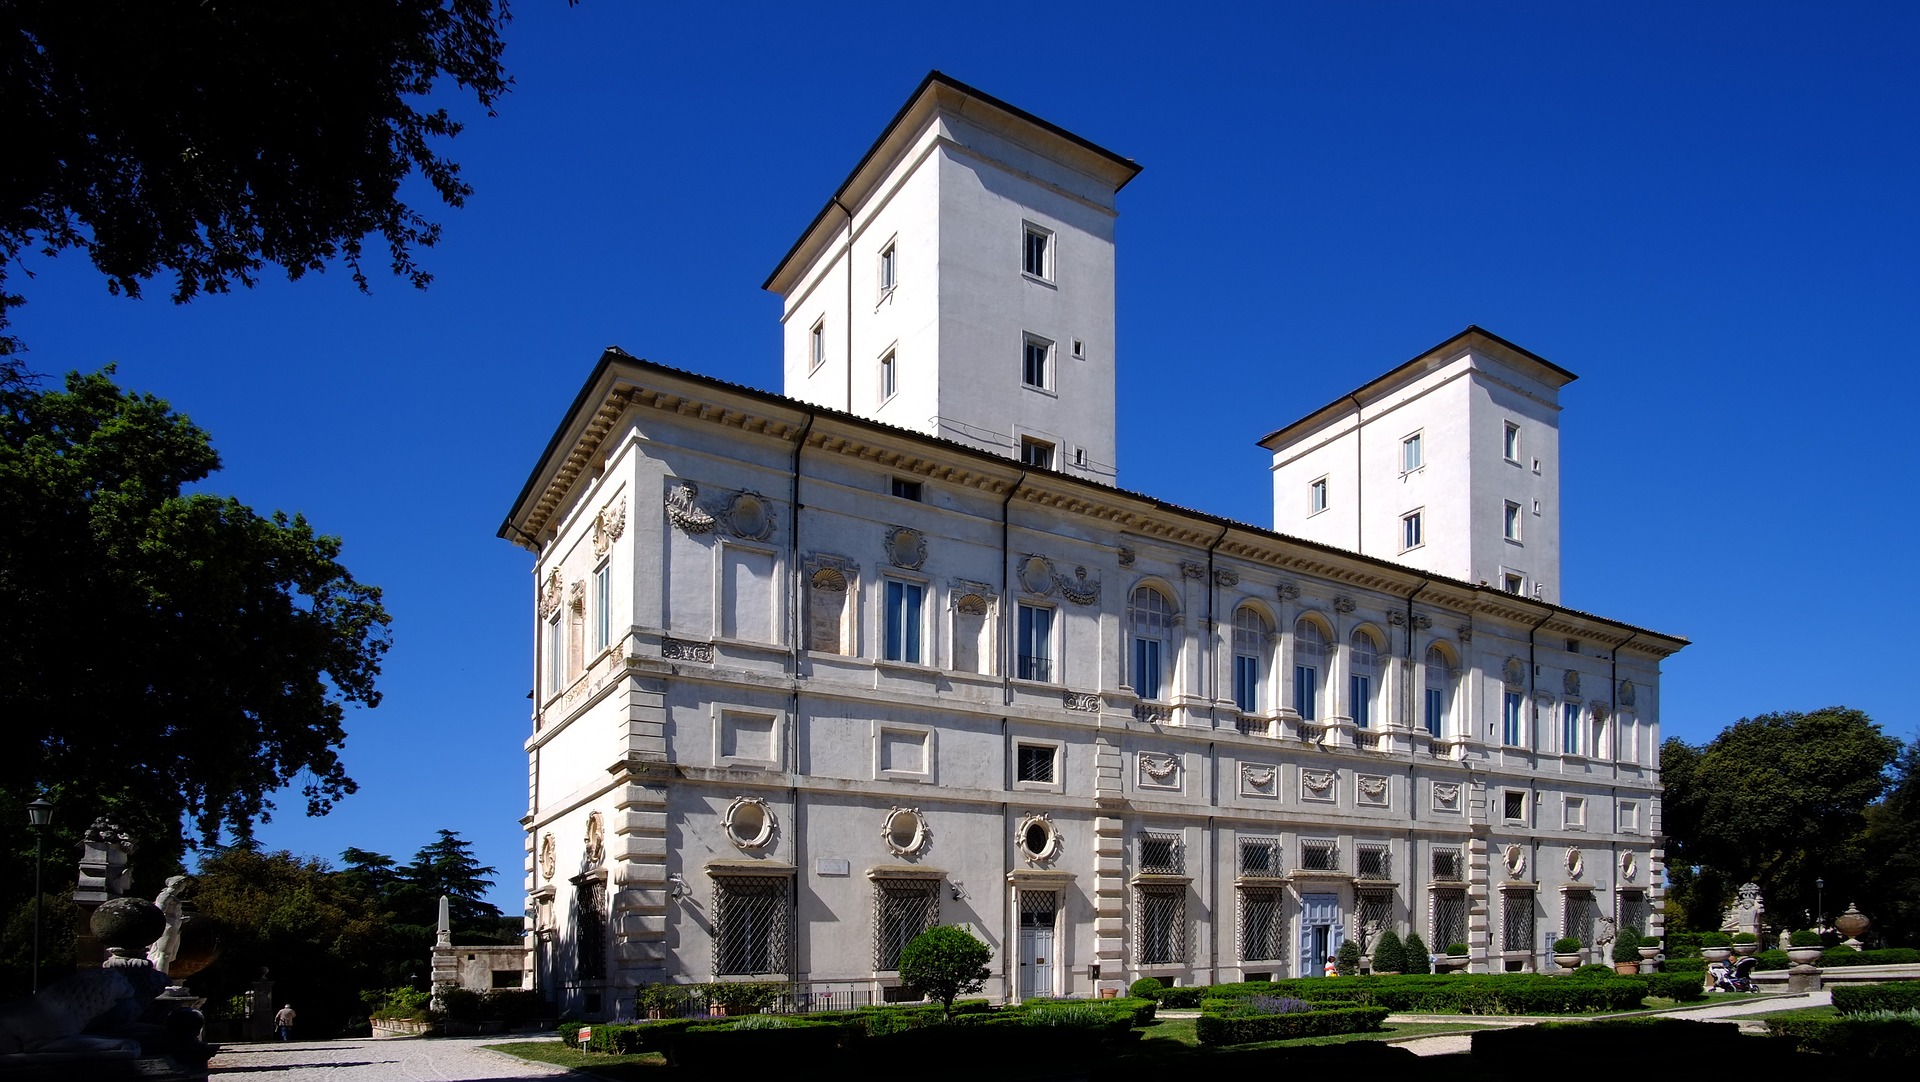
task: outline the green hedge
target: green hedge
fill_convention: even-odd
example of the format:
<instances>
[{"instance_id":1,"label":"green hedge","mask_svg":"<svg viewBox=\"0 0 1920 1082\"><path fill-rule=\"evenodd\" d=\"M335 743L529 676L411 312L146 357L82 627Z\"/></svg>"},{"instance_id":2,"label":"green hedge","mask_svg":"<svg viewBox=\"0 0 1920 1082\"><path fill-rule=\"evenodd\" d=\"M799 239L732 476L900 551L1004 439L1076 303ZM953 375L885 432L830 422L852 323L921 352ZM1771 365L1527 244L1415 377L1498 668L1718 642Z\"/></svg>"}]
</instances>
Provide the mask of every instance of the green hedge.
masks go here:
<instances>
[{"instance_id":1,"label":"green hedge","mask_svg":"<svg viewBox=\"0 0 1920 1082\"><path fill-rule=\"evenodd\" d=\"M1230 1045L1371 1031L1377 1030L1390 1011L1383 1007L1347 1007L1288 1014L1241 1017L1201 1016L1196 1027L1197 1038L1204 1045Z\"/></svg>"},{"instance_id":2,"label":"green hedge","mask_svg":"<svg viewBox=\"0 0 1920 1082\"><path fill-rule=\"evenodd\" d=\"M1203 1007L1206 1000L1234 1000L1256 995L1289 996L1323 1006L1337 1002L1359 1006L1381 1006L1397 1012L1464 1014L1544 1014L1600 1012L1635 1009L1650 992L1650 980L1644 976L1605 975L1454 974L1309 978L1164 989L1155 995L1163 1007ZM1694 998L1699 988L1686 989L1687 980L1663 982L1661 996L1677 999Z\"/></svg>"},{"instance_id":3,"label":"green hedge","mask_svg":"<svg viewBox=\"0 0 1920 1082\"><path fill-rule=\"evenodd\" d=\"M1823 953L1819 964L1823 967L1832 967L1866 965L1912 964L1920 963L1920 950L1909 948L1896 948L1856 951L1843 947L1835 947Z\"/></svg>"},{"instance_id":4,"label":"green hedge","mask_svg":"<svg viewBox=\"0 0 1920 1082\"><path fill-rule=\"evenodd\" d=\"M1797 1051L1837 1056L1883 1058L1904 1058L1920 1056L1920 1024L1902 1020L1872 1020L1842 1017L1834 1019L1769 1019L1767 1023L1771 1035L1792 1041Z\"/></svg>"},{"instance_id":5,"label":"green hedge","mask_svg":"<svg viewBox=\"0 0 1920 1082\"><path fill-rule=\"evenodd\" d=\"M1476 1032L1472 1035L1471 1054L1475 1060L1493 1060L1503 1065L1515 1063L1599 1063L1616 1061L1623 1052L1649 1063L1724 1058L1731 1064L1741 1041L1738 1025L1667 1018L1637 1019L1613 1019L1579 1023L1547 1023Z\"/></svg>"},{"instance_id":6,"label":"green hedge","mask_svg":"<svg viewBox=\"0 0 1920 1082\"><path fill-rule=\"evenodd\" d=\"M1681 1002L1687 1002L1706 998L1703 973L1675 972L1659 972L1638 977L1647 983L1649 995Z\"/></svg>"},{"instance_id":7,"label":"green hedge","mask_svg":"<svg viewBox=\"0 0 1920 1082\"><path fill-rule=\"evenodd\" d=\"M1841 1016L1881 1010L1894 1011L1920 1010L1920 982L1855 985L1837 984L1831 988L1832 1004Z\"/></svg>"},{"instance_id":8,"label":"green hedge","mask_svg":"<svg viewBox=\"0 0 1920 1082\"><path fill-rule=\"evenodd\" d=\"M835 1056L840 1049L863 1036L858 1026L851 1022L814 1021L800 1018L782 1018L778 1028L735 1029L737 1022L707 1023L683 1028L661 1049L674 1066L686 1069L712 1069L725 1066L730 1073L765 1071L777 1066L816 1063Z\"/></svg>"}]
</instances>

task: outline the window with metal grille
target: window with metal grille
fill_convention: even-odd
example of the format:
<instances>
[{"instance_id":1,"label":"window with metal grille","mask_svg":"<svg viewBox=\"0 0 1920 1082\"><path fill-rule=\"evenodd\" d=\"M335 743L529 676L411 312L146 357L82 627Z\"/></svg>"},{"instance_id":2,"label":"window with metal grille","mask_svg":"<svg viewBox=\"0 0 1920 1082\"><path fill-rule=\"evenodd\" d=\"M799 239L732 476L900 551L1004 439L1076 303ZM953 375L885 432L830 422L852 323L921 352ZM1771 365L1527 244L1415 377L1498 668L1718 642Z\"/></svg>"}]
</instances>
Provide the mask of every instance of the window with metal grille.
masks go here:
<instances>
[{"instance_id":1,"label":"window with metal grille","mask_svg":"<svg viewBox=\"0 0 1920 1082\"><path fill-rule=\"evenodd\" d=\"M1240 890L1241 960L1246 961L1279 960L1286 957L1287 946L1286 927L1282 906L1284 892L1278 889L1244 888Z\"/></svg>"},{"instance_id":2,"label":"window with metal grille","mask_svg":"<svg viewBox=\"0 0 1920 1082\"><path fill-rule=\"evenodd\" d=\"M1619 924L1622 929L1632 929L1644 936L1649 931L1647 926L1649 914L1646 893L1639 891L1621 891L1619 895Z\"/></svg>"},{"instance_id":3,"label":"window with metal grille","mask_svg":"<svg viewBox=\"0 0 1920 1082\"><path fill-rule=\"evenodd\" d=\"M1362 879L1384 880L1392 878L1390 847L1384 844L1361 844L1356 847L1356 875Z\"/></svg>"},{"instance_id":4,"label":"window with metal grille","mask_svg":"<svg viewBox=\"0 0 1920 1082\"><path fill-rule=\"evenodd\" d=\"M895 880L879 879L875 881L874 916L875 939L874 968L882 971L898 969L900 954L912 939L936 925L938 921L939 880Z\"/></svg>"},{"instance_id":5,"label":"window with metal grille","mask_svg":"<svg viewBox=\"0 0 1920 1082\"><path fill-rule=\"evenodd\" d=\"M1017 779L1022 782L1055 783L1055 774L1056 750L1053 746L1022 744L1017 747Z\"/></svg>"},{"instance_id":6,"label":"window with metal grille","mask_svg":"<svg viewBox=\"0 0 1920 1082\"><path fill-rule=\"evenodd\" d=\"M1431 948L1439 953L1454 943L1465 943L1467 939L1467 904L1464 891L1436 891L1432 896Z\"/></svg>"},{"instance_id":7,"label":"window with metal grille","mask_svg":"<svg viewBox=\"0 0 1920 1082\"><path fill-rule=\"evenodd\" d=\"M1180 835L1145 832L1139 836L1140 869L1143 873L1158 874L1183 874Z\"/></svg>"},{"instance_id":8,"label":"window with metal grille","mask_svg":"<svg viewBox=\"0 0 1920 1082\"><path fill-rule=\"evenodd\" d=\"M1504 951L1515 952L1531 952L1535 937L1535 920L1534 897L1532 891L1507 891L1502 894L1502 946Z\"/></svg>"},{"instance_id":9,"label":"window with metal grille","mask_svg":"<svg viewBox=\"0 0 1920 1082\"><path fill-rule=\"evenodd\" d=\"M1503 795L1503 816L1506 821L1513 821L1524 822L1526 818L1526 793L1519 791L1505 791Z\"/></svg>"},{"instance_id":10,"label":"window with metal grille","mask_svg":"<svg viewBox=\"0 0 1920 1082\"><path fill-rule=\"evenodd\" d=\"M577 907L575 976L577 980L597 980L606 977L606 898L605 881L598 879L590 879L576 883L575 892Z\"/></svg>"},{"instance_id":11,"label":"window with metal grille","mask_svg":"<svg viewBox=\"0 0 1920 1082\"><path fill-rule=\"evenodd\" d=\"M1243 876L1276 877L1284 873L1280 844L1278 838L1242 838L1239 842L1239 871Z\"/></svg>"},{"instance_id":12,"label":"window with metal grille","mask_svg":"<svg viewBox=\"0 0 1920 1082\"><path fill-rule=\"evenodd\" d=\"M1306 870L1319 871L1337 871L1339 866L1337 843L1331 840L1303 840L1301 844L1302 848L1301 867Z\"/></svg>"},{"instance_id":13,"label":"window with metal grille","mask_svg":"<svg viewBox=\"0 0 1920 1082\"><path fill-rule=\"evenodd\" d=\"M1356 895L1356 917L1362 930L1371 928L1374 935L1393 926L1393 894L1387 891L1363 890Z\"/></svg>"},{"instance_id":14,"label":"window with metal grille","mask_svg":"<svg viewBox=\"0 0 1920 1082\"><path fill-rule=\"evenodd\" d=\"M1052 680L1052 652L1054 613L1052 608L1030 605L1023 603L1018 606L1017 676L1021 679L1047 682Z\"/></svg>"},{"instance_id":15,"label":"window with metal grille","mask_svg":"<svg viewBox=\"0 0 1920 1082\"><path fill-rule=\"evenodd\" d=\"M1142 886L1137 888L1137 945L1138 963L1142 965L1170 964L1183 962L1186 926L1186 888L1182 886Z\"/></svg>"},{"instance_id":16,"label":"window with metal grille","mask_svg":"<svg viewBox=\"0 0 1920 1082\"><path fill-rule=\"evenodd\" d=\"M1432 879L1437 882L1461 882L1464 878L1464 872L1462 855L1458 849L1448 848L1440 848L1432 850Z\"/></svg>"},{"instance_id":17,"label":"window with metal grille","mask_svg":"<svg viewBox=\"0 0 1920 1082\"><path fill-rule=\"evenodd\" d=\"M713 924L714 966L716 975L779 974L787 970L790 939L789 914L790 880L776 876L729 876L714 878Z\"/></svg>"},{"instance_id":18,"label":"window with metal grille","mask_svg":"<svg viewBox=\"0 0 1920 1082\"><path fill-rule=\"evenodd\" d=\"M1585 948L1593 948L1601 930L1601 911L1597 901L1589 891L1569 891L1564 896L1564 915L1562 935L1578 938Z\"/></svg>"}]
</instances>

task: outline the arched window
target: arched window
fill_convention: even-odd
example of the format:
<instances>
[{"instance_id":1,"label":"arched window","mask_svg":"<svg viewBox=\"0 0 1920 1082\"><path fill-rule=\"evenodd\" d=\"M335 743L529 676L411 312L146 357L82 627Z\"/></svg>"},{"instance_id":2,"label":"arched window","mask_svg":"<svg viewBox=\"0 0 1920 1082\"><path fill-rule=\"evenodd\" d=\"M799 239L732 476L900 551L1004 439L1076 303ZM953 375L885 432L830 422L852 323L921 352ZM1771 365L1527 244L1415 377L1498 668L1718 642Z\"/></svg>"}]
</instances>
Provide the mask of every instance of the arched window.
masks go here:
<instances>
[{"instance_id":1,"label":"arched window","mask_svg":"<svg viewBox=\"0 0 1920 1082\"><path fill-rule=\"evenodd\" d=\"M1154 588L1143 586L1135 591L1132 598L1132 650L1130 675L1133 689L1141 699L1152 701L1161 699L1167 656L1170 652L1174 622L1172 605L1166 597Z\"/></svg>"},{"instance_id":2,"label":"arched window","mask_svg":"<svg viewBox=\"0 0 1920 1082\"><path fill-rule=\"evenodd\" d=\"M1240 713L1253 714L1264 708L1263 686L1266 667L1264 660L1270 636L1270 628L1264 616L1251 606L1243 606L1235 612L1233 635L1233 689L1235 702Z\"/></svg>"},{"instance_id":3,"label":"arched window","mask_svg":"<svg viewBox=\"0 0 1920 1082\"><path fill-rule=\"evenodd\" d=\"M1424 673L1424 723L1427 730L1433 737L1441 737L1445 732L1452 703L1454 674L1450 659L1446 651L1438 645L1432 645L1426 653Z\"/></svg>"},{"instance_id":4,"label":"arched window","mask_svg":"<svg viewBox=\"0 0 1920 1082\"><path fill-rule=\"evenodd\" d=\"M1363 629L1356 629L1350 637L1349 670L1349 711L1357 728L1369 728L1373 719L1373 700L1378 683L1376 674L1378 647L1371 633Z\"/></svg>"},{"instance_id":5,"label":"arched window","mask_svg":"<svg viewBox=\"0 0 1920 1082\"><path fill-rule=\"evenodd\" d=\"M1311 619L1302 618L1295 627L1294 710L1304 720L1317 720L1320 683L1326 660L1327 638L1321 626Z\"/></svg>"}]
</instances>

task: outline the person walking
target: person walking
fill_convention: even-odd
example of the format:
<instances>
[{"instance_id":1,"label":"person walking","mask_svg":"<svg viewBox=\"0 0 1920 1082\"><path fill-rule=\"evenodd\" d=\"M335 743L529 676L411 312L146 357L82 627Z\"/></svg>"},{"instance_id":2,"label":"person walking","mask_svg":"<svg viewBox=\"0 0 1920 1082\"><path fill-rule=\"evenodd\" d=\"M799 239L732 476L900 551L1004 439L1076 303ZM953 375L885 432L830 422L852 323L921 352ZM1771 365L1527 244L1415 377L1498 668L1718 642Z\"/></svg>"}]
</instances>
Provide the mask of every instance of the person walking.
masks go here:
<instances>
[{"instance_id":1,"label":"person walking","mask_svg":"<svg viewBox=\"0 0 1920 1082\"><path fill-rule=\"evenodd\" d=\"M296 1013L289 1003L283 1006L275 1015L274 1022L280 1042L288 1042L291 1038L291 1031L295 1021Z\"/></svg>"}]
</instances>

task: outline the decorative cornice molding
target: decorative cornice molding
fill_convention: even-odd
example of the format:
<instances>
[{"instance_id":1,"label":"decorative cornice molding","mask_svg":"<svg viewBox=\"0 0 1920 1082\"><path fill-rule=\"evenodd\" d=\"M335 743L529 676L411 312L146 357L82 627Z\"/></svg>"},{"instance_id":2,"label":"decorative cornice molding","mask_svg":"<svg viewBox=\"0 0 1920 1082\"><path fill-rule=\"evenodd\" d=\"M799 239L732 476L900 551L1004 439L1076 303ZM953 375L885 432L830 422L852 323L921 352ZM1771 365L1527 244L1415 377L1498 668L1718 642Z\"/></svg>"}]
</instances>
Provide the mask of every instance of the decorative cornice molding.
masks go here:
<instances>
[{"instance_id":1,"label":"decorative cornice molding","mask_svg":"<svg viewBox=\"0 0 1920 1082\"><path fill-rule=\"evenodd\" d=\"M660 650L662 659L710 663L714 661L714 644L707 642L693 642L662 636Z\"/></svg>"},{"instance_id":2,"label":"decorative cornice molding","mask_svg":"<svg viewBox=\"0 0 1920 1082\"><path fill-rule=\"evenodd\" d=\"M1101 700L1100 695L1069 692L1063 692L1063 706L1067 709L1081 712L1098 713L1101 708Z\"/></svg>"}]
</instances>

